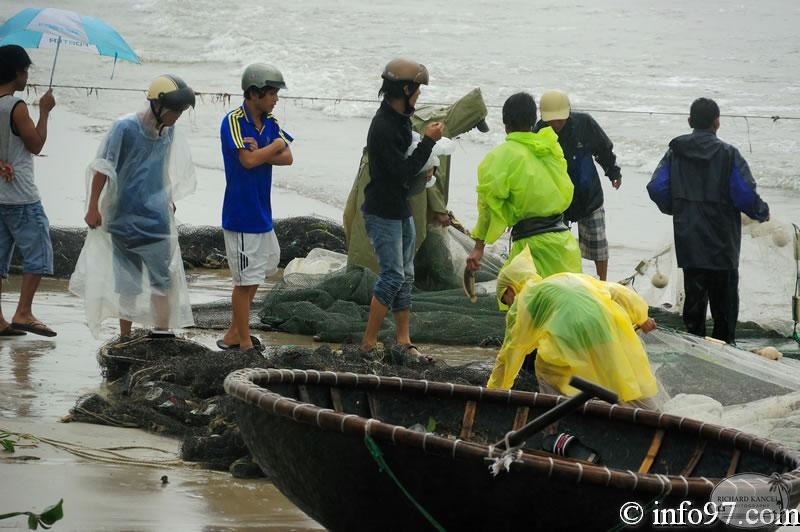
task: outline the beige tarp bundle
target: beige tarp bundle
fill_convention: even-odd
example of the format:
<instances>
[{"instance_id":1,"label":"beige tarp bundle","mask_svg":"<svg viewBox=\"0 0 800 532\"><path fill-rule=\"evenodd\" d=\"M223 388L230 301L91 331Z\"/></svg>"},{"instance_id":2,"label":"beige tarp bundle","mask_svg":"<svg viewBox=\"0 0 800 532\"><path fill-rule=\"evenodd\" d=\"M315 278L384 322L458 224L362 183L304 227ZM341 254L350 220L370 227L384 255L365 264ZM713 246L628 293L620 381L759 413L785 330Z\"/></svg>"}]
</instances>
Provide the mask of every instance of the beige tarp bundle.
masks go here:
<instances>
[{"instance_id":1,"label":"beige tarp bundle","mask_svg":"<svg viewBox=\"0 0 800 532\"><path fill-rule=\"evenodd\" d=\"M370 269L377 273L378 267L372 246L367 236L361 209L364 199L364 190L370 179L366 148L363 152L357 175L347 201L343 217L343 222L348 248L348 266L359 265ZM453 138L470 130L486 117L487 110L480 91L477 87L451 105L443 107L430 106L420 107L412 117L412 128L421 134L426 124L432 121L444 121L444 137ZM429 223L435 213L446 213L449 190L449 156L442 156L437 174L437 181L433 186L409 198L409 202L416 227L416 249L419 249L426 237Z\"/></svg>"}]
</instances>

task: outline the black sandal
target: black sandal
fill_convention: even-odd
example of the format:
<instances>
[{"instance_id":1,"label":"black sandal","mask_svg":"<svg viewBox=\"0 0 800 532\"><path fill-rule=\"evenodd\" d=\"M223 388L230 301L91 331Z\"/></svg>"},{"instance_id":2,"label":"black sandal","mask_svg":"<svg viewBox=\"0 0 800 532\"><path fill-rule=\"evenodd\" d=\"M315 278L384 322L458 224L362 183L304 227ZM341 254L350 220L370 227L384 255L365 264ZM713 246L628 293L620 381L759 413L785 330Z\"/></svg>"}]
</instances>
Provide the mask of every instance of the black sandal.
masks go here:
<instances>
[{"instance_id":1,"label":"black sandal","mask_svg":"<svg viewBox=\"0 0 800 532\"><path fill-rule=\"evenodd\" d=\"M145 336L149 339L175 339L176 335L171 331L161 330L157 330L153 329Z\"/></svg>"},{"instance_id":2,"label":"black sandal","mask_svg":"<svg viewBox=\"0 0 800 532\"><path fill-rule=\"evenodd\" d=\"M216 342L217 347L221 350L227 350L240 349L240 344L226 344L223 339L218 339ZM257 336L249 335L254 348L258 348L262 347L261 342Z\"/></svg>"},{"instance_id":3,"label":"black sandal","mask_svg":"<svg viewBox=\"0 0 800 532\"><path fill-rule=\"evenodd\" d=\"M411 343L407 344L397 344L395 347L403 354L419 363L424 364L432 364L434 361L433 357L429 355L423 355L417 346ZM412 348L416 352L417 353L412 352Z\"/></svg>"}]
</instances>

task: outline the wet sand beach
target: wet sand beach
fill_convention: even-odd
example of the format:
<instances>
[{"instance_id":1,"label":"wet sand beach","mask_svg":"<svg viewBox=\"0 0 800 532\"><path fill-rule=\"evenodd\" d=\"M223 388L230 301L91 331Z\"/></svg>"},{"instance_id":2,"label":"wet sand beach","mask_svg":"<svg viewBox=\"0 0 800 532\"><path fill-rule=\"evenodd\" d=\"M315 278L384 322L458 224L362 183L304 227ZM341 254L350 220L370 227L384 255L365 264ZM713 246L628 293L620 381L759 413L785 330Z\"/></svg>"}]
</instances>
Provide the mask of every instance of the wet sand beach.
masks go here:
<instances>
[{"instance_id":1,"label":"wet sand beach","mask_svg":"<svg viewBox=\"0 0 800 532\"><path fill-rule=\"evenodd\" d=\"M81 301L66 291L66 280L45 280L34 303L35 314L59 333L53 339L33 336L0 339L0 432L27 433L39 438L61 442L54 445L40 442L33 447L19 446L15 453L0 452L0 475L4 488L0 506L0 514L13 511L40 511L63 498L65 518L55 526L57 530L125 530L136 531L185 530L301 530L322 528L296 508L267 480L237 480L227 473L208 471L192 465L145 467L98 461L77 456L64 449L86 448L90 454L109 458L98 449L120 447L147 447L161 450L119 450L119 454L147 462L160 462L179 459L180 440L156 435L139 430L80 423L60 423L61 419L82 395L93 392L102 393L104 382L95 356L102 342L93 338L85 325ZM192 296L199 301L217 299L224 292L223 277L212 274L195 277L197 282L192 284ZM3 307L9 316L18 296L18 278L12 276L4 285ZM187 330L186 336L212 347L216 336L213 331ZM24 517L0 521L0 529L24 529ZM265 334L266 341L290 343L304 340L296 337L278 339ZM114 330L109 323L103 333L110 338ZM169 477L167 485L161 482L162 475ZM33 443L23 438L21 444Z\"/></svg>"}]
</instances>

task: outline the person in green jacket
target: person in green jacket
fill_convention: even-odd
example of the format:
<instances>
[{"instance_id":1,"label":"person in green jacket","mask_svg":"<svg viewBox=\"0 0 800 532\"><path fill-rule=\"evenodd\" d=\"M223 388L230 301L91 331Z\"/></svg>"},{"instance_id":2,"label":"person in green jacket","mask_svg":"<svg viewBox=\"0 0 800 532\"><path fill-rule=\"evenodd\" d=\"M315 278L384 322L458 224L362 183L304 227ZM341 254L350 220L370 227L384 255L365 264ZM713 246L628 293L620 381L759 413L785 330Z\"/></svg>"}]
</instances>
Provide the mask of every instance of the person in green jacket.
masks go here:
<instances>
[{"instance_id":1,"label":"person in green jacket","mask_svg":"<svg viewBox=\"0 0 800 532\"><path fill-rule=\"evenodd\" d=\"M567 172L567 165L556 134L550 127L533 134L532 129L536 121L536 105L532 95L522 92L510 96L504 104L502 112L507 135L505 142L488 153L478 167L478 220L472 232L476 244L467 259L467 268L476 272L479 268L485 245L493 243L510 227L512 243L509 260L526 248L530 248L536 268L542 277L562 272L582 273L579 245L565 223L563 214L573 199L573 185Z\"/></svg>"}]
</instances>

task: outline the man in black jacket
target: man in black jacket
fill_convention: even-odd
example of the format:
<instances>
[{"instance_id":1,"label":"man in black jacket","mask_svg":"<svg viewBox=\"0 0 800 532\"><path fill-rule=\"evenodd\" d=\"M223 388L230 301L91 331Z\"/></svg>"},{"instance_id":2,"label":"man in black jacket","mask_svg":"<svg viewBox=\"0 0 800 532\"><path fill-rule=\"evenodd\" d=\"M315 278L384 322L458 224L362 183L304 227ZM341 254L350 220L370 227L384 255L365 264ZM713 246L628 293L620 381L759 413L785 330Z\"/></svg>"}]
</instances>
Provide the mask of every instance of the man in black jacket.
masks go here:
<instances>
[{"instance_id":1,"label":"man in black jacket","mask_svg":"<svg viewBox=\"0 0 800 532\"><path fill-rule=\"evenodd\" d=\"M564 214L566 219L571 222L577 222L579 243L582 257L594 261L598 277L603 281L607 280L608 254L603 204L604 200L603 189L594 163L595 159L602 167L615 190L620 187L622 179L620 169L616 164L616 157L613 151L613 144L600 126L589 114L572 111L567 93L557 90L545 91L540 100L540 106L542 119L533 130L538 131L543 127L550 126L558 134L559 142L567 162L569 175L574 186L573 202Z\"/></svg>"},{"instance_id":2,"label":"man in black jacket","mask_svg":"<svg viewBox=\"0 0 800 532\"><path fill-rule=\"evenodd\" d=\"M693 102L690 109L689 124L694 132L674 138L647 186L649 195L663 213L673 216L675 248L678 266L683 269L685 298L682 318L690 334L706 335L706 313L709 302L714 323L712 337L733 344L739 307L738 284L738 271L741 237L741 213L760 222L768 221L770 215L768 205L758 196L755 183L747 163L736 148L718 139L716 133L720 125L720 110L712 99L700 98Z\"/></svg>"},{"instance_id":3,"label":"man in black jacket","mask_svg":"<svg viewBox=\"0 0 800 532\"><path fill-rule=\"evenodd\" d=\"M387 64L382 75L383 81L379 94L383 95L383 100L371 123L367 138L367 150L370 180L364 191L365 198L362 207L367 234L374 248L379 266L379 276L373 291L367 325L362 341L362 350L369 351L376 346L381 326L390 308L394 315L397 343L411 356L420 357L420 352L410 341L410 321L411 289L414 283L415 228L408 201L412 183L431 155L433 146L442 137L443 123L433 122L426 126L424 136L412 153L406 156L412 141L411 116L420 93L420 86L428 84L428 72L424 65L404 59L394 59Z\"/></svg>"}]
</instances>

